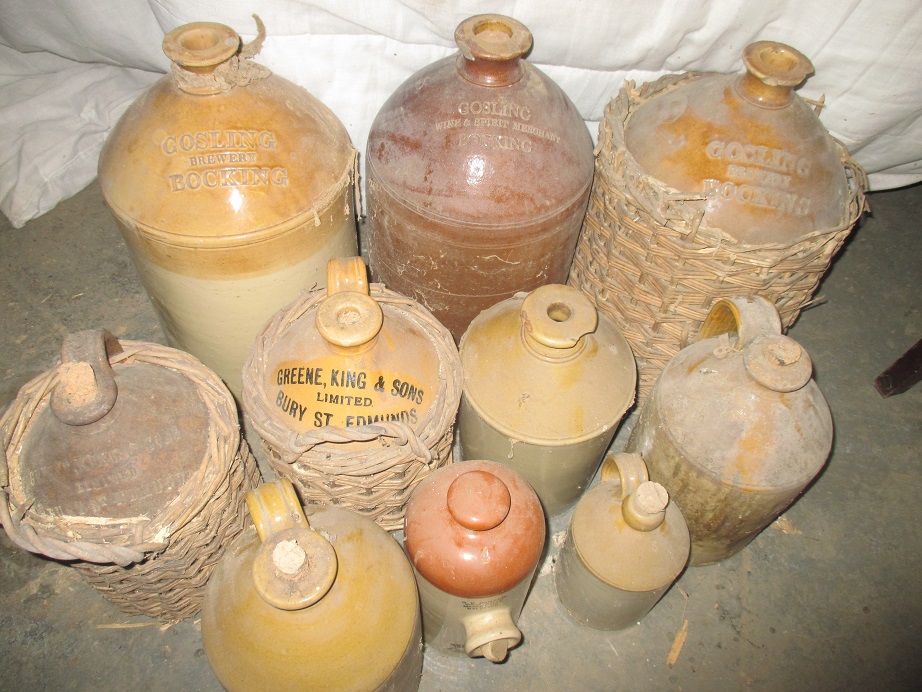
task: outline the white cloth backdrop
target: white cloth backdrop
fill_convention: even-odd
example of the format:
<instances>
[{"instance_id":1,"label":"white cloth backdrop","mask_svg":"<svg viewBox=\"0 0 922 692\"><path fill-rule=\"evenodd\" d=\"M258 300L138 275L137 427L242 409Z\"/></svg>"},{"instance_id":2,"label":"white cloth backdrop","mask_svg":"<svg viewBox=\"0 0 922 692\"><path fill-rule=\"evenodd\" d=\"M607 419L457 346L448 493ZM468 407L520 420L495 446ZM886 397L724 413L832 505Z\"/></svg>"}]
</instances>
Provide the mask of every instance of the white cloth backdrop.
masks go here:
<instances>
[{"instance_id":1,"label":"white cloth backdrop","mask_svg":"<svg viewBox=\"0 0 922 692\"><path fill-rule=\"evenodd\" d=\"M885 189L922 181L922 2L913 0L482 0L0 0L0 207L16 228L83 188L95 177L98 153L110 129L134 98L168 69L160 44L167 31L190 21L215 21L231 25L247 42L255 36L254 12L266 23L268 38L257 60L278 74L303 86L329 106L345 124L356 147L363 152L374 114L398 85L418 69L455 51L453 30L466 16L488 12L507 14L527 24L535 38L529 60L557 81L579 108L594 138L605 105L627 78L643 83L665 73L691 70L741 72L741 50L751 41L768 38L793 45L811 58L817 71L799 92L810 99L825 94L828 106L820 117L829 130L846 144L870 175L872 189Z\"/></svg>"}]
</instances>

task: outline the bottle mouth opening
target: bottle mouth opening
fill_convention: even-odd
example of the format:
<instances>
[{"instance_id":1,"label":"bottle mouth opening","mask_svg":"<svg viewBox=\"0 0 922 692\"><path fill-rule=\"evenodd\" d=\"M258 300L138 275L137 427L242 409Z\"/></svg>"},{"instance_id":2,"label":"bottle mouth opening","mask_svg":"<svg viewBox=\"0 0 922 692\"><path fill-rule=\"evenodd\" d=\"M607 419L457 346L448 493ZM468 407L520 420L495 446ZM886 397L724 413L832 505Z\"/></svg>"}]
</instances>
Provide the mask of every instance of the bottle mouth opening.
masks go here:
<instances>
[{"instance_id":1,"label":"bottle mouth opening","mask_svg":"<svg viewBox=\"0 0 922 692\"><path fill-rule=\"evenodd\" d=\"M560 301L555 301L548 305L547 312L548 317L555 322L560 323L565 322L573 316L573 310L567 303Z\"/></svg>"},{"instance_id":2,"label":"bottle mouth opening","mask_svg":"<svg viewBox=\"0 0 922 692\"><path fill-rule=\"evenodd\" d=\"M164 52L170 60L185 68L198 68L215 66L227 60L237 53L240 46L240 36L231 28L222 24L207 22L197 22L178 27L164 37L163 46Z\"/></svg>"}]
</instances>

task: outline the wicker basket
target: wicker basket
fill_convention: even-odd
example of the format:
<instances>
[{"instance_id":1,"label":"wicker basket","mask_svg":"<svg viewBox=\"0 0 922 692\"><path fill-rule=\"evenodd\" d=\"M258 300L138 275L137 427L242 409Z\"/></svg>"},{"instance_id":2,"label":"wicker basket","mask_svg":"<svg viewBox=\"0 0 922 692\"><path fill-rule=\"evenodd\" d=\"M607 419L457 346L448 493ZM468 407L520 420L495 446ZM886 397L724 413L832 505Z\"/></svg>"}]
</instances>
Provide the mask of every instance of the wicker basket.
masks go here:
<instances>
[{"instance_id":1,"label":"wicker basket","mask_svg":"<svg viewBox=\"0 0 922 692\"><path fill-rule=\"evenodd\" d=\"M132 615L145 615L172 623L199 612L207 579L228 544L246 526L245 494L259 482L257 466L239 432L235 403L223 383L195 358L177 350L149 343L122 341L122 351L108 358L116 372L120 364L147 363L174 370L192 381L208 413L207 450L197 471L176 491L175 497L153 516L98 518L44 515L32 509L34 499L20 496L10 478L20 473L23 442L40 413L49 405L51 394L59 380L60 364L28 383L0 421L4 457L0 474L0 521L10 538L21 548L61 561L72 561L85 578L122 611Z\"/></svg>"},{"instance_id":2,"label":"wicker basket","mask_svg":"<svg viewBox=\"0 0 922 692\"><path fill-rule=\"evenodd\" d=\"M850 193L840 226L805 234L790 245L774 244L751 245L739 243L725 232L703 222L700 208L688 203L703 197L682 193L646 173L625 147L624 128L632 112L646 101L701 75L671 75L637 89L629 82L608 105L600 127L596 158L596 172L588 209L568 282L582 289L618 325L633 348L639 371L639 402L643 401L665 364L694 336L717 299L756 294L775 302L786 330L809 303L831 260L867 207L864 192L867 186L865 174L840 143L836 142L849 182Z\"/></svg>"},{"instance_id":3,"label":"wicker basket","mask_svg":"<svg viewBox=\"0 0 922 692\"><path fill-rule=\"evenodd\" d=\"M274 317L257 339L244 371L243 407L263 441L270 465L276 472L292 481L305 502L344 507L374 520L387 531L402 529L406 502L416 485L434 470L451 463L454 423L461 396L462 378L460 358L452 336L431 313L415 301L386 289L382 284L369 284L369 293L387 315L396 313L420 327L430 340L439 360L439 392L425 416L414 427L402 422L384 422L352 427L329 426L298 433L276 421L273 404L263 384L266 380L266 352L298 319L313 320L313 314L327 295L325 290L304 293L300 299Z\"/></svg>"}]
</instances>

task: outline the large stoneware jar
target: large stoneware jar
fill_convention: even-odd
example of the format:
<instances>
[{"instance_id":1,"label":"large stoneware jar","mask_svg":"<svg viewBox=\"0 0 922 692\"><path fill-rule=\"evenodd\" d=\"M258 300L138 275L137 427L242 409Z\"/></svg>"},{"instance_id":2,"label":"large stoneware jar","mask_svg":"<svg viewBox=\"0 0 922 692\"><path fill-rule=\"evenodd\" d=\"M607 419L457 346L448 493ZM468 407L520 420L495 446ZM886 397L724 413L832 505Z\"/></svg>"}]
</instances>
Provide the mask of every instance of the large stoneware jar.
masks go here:
<instances>
[{"instance_id":1,"label":"large stoneware jar","mask_svg":"<svg viewBox=\"0 0 922 692\"><path fill-rule=\"evenodd\" d=\"M708 225L719 227L739 241L751 244L788 242L812 231L838 226L844 219L849 192L848 183L838 150L810 104L793 92L814 70L808 58L792 47L764 40L745 47L742 58L747 71L740 75L718 75L687 81L684 85L650 100L633 112L625 130L626 146L644 170L679 191L701 193L700 206Z\"/></svg>"},{"instance_id":2,"label":"large stoneware jar","mask_svg":"<svg viewBox=\"0 0 922 692\"><path fill-rule=\"evenodd\" d=\"M557 515L572 505L591 482L627 408L635 401L636 367L630 347L616 326L605 315L600 315L588 297L574 287L550 283L527 295L519 294L481 313L465 332L460 348L465 379L459 421L459 437L463 459L492 459L520 472L536 491L548 515Z\"/></svg>"},{"instance_id":3,"label":"large stoneware jar","mask_svg":"<svg viewBox=\"0 0 922 692\"><path fill-rule=\"evenodd\" d=\"M343 126L330 110L303 89L251 61L263 37L241 49L240 37L226 25L195 23L179 27L164 37L164 51L173 62L172 70L128 109L107 140L99 164L100 183L170 344L192 353L216 371L239 396L242 366L258 329L275 311L295 298L302 289L323 285L328 258L355 254L357 242L354 209L354 175L356 155Z\"/></svg>"},{"instance_id":4,"label":"large stoneware jar","mask_svg":"<svg viewBox=\"0 0 922 692\"><path fill-rule=\"evenodd\" d=\"M692 542L690 564L701 565L717 562L738 553L799 496L823 467L832 447L833 425L829 408L812 375L812 361L800 344L781 334L778 313L765 298L745 297L718 301L702 327L698 340L684 349L667 364L644 405L627 445L627 451L642 454L652 480L661 483L684 514Z\"/></svg>"},{"instance_id":5,"label":"large stoneware jar","mask_svg":"<svg viewBox=\"0 0 922 692\"><path fill-rule=\"evenodd\" d=\"M315 506L303 509L291 484L285 479L261 486L246 496L253 523L231 546L209 582L201 622L204 649L213 670L224 688L232 691L303 690L404 692L418 688L422 667L422 644L417 590L410 564L398 545L387 533L370 521L343 509Z\"/></svg>"},{"instance_id":6,"label":"large stoneware jar","mask_svg":"<svg viewBox=\"0 0 922 692\"><path fill-rule=\"evenodd\" d=\"M478 15L461 22L454 34L460 53L430 65L409 78L384 104L371 127L366 157L369 250L372 276L394 290L419 300L449 328L457 341L476 314L519 291L529 291L546 283L565 283L588 197L593 173L592 141L583 120L561 88L522 58L532 46L532 34L519 22L501 15Z\"/></svg>"},{"instance_id":7,"label":"large stoneware jar","mask_svg":"<svg viewBox=\"0 0 922 692\"><path fill-rule=\"evenodd\" d=\"M600 127L595 182L569 281L583 290L622 329L636 356L639 373L639 402L644 400L666 363L691 341L717 300L759 294L777 306L784 329L790 327L810 301L832 259L864 211L866 178L843 144L830 137L817 114L820 104L803 99L795 90L814 69L807 57L788 45L761 40L743 49L744 73L668 75L638 88L629 82L609 104Z\"/></svg>"}]
</instances>

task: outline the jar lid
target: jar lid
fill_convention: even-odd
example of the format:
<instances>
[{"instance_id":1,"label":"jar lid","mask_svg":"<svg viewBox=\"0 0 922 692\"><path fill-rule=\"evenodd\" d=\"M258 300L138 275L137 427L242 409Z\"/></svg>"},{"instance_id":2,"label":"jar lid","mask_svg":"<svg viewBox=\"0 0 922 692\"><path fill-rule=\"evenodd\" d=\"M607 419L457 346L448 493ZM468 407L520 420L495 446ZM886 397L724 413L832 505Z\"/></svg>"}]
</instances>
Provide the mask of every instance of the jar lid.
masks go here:
<instances>
[{"instance_id":1,"label":"jar lid","mask_svg":"<svg viewBox=\"0 0 922 692\"><path fill-rule=\"evenodd\" d=\"M422 576L440 590L463 598L482 598L506 592L531 575L544 548L545 536L545 517L537 496L529 484L517 473L506 467L491 461L464 461L441 468L425 479L414 491L408 504L405 520L405 546L411 561Z\"/></svg>"}]
</instances>

